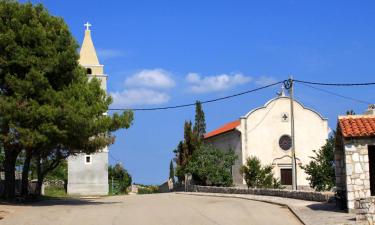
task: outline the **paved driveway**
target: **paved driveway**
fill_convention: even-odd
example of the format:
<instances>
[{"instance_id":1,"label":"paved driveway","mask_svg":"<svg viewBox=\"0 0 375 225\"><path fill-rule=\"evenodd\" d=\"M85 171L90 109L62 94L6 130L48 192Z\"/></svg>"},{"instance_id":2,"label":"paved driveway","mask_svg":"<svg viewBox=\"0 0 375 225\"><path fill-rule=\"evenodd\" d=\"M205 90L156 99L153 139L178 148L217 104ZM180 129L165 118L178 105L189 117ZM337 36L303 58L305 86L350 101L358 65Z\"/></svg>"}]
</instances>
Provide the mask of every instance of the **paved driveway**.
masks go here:
<instances>
[{"instance_id":1,"label":"paved driveway","mask_svg":"<svg viewBox=\"0 0 375 225\"><path fill-rule=\"evenodd\" d=\"M44 201L32 206L13 207L13 212L7 215L5 219L0 220L0 224L39 225L105 225L109 224L118 225L207 225L265 225L269 224L278 225L300 225L300 223L288 209L280 206L261 202L239 199L212 197L179 195L172 193L168 194L138 195L108 197L96 199L65 200L53 201Z\"/></svg>"}]
</instances>

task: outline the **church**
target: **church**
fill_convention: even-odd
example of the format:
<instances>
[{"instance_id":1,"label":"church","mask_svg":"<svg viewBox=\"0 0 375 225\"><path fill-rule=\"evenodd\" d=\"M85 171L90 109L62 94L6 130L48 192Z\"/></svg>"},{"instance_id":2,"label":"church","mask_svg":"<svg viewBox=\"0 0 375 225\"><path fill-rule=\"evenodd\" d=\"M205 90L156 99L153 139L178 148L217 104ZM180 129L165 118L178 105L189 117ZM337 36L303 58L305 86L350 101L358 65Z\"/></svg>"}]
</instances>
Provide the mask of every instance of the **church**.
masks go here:
<instances>
[{"instance_id":1,"label":"church","mask_svg":"<svg viewBox=\"0 0 375 225\"><path fill-rule=\"evenodd\" d=\"M239 171L242 165L246 164L246 159L251 156L257 156L263 165L273 165L273 175L280 180L281 184L287 186L292 185L291 123L290 117L291 113L291 102L289 97L283 93L275 98L270 100L263 106L252 110L245 115L236 120L226 124L215 130L210 132L205 135L205 142L223 150L232 149L238 157L232 169L233 183L238 186L245 184L245 181ZM309 183L305 171L299 167L306 164L312 159L310 157L315 155L313 151L318 150L325 144L329 134L328 120L316 111L305 107L302 103L294 100L295 145L295 149L297 169L297 184L299 188L309 187Z\"/></svg>"},{"instance_id":2,"label":"church","mask_svg":"<svg viewBox=\"0 0 375 225\"><path fill-rule=\"evenodd\" d=\"M108 195L108 147L107 147L93 154L87 154L81 153L74 156L70 156L68 159L68 182L67 191L69 195ZM106 91L107 89L107 76L104 72L104 66L100 64L96 52L91 36L90 23L85 23L86 29L84 39L80 51L80 55L79 62L81 66L85 68L89 79L96 78L100 80L102 89Z\"/></svg>"}]
</instances>

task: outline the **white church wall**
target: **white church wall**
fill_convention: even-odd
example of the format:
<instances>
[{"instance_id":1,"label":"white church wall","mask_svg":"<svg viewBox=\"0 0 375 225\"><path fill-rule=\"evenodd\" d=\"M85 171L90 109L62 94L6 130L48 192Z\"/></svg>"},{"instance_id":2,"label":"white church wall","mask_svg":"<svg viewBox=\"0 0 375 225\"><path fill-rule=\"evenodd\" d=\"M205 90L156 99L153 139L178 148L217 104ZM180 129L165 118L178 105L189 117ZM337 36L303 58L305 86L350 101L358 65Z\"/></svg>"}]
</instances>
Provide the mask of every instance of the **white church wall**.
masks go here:
<instances>
[{"instance_id":1,"label":"white church wall","mask_svg":"<svg viewBox=\"0 0 375 225\"><path fill-rule=\"evenodd\" d=\"M291 150L282 150L279 145L279 140L282 135L290 135L291 131L290 118L284 121L282 117L284 113L290 117L290 99L287 97L280 97L268 102L264 107L254 110L241 119L241 123L247 123L240 126L243 133L242 145L245 146L243 150L246 158L250 156L256 156L265 164L269 164L276 163L274 166L274 173L276 177L280 177L280 168L291 168L291 162L290 165L283 163L279 165L274 160L287 156L291 156ZM329 132L327 120L323 119L320 115L313 111L305 108L296 101L294 105L295 124L296 156L304 166L311 160L310 157L314 155L313 150L317 150L325 144ZM297 181L298 185L308 185L307 176L302 169L297 167Z\"/></svg>"}]
</instances>

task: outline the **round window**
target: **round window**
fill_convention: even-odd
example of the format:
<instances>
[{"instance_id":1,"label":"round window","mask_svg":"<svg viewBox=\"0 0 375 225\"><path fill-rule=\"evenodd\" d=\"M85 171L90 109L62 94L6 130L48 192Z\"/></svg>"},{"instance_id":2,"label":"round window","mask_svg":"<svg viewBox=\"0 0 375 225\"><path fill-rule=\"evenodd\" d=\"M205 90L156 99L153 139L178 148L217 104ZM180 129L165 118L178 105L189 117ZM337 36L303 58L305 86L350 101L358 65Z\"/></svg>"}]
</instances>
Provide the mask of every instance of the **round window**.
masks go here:
<instances>
[{"instance_id":1,"label":"round window","mask_svg":"<svg viewBox=\"0 0 375 225\"><path fill-rule=\"evenodd\" d=\"M284 135L280 137L279 141L279 145L281 149L285 150L289 150L292 146L292 140L290 136L288 135Z\"/></svg>"}]
</instances>

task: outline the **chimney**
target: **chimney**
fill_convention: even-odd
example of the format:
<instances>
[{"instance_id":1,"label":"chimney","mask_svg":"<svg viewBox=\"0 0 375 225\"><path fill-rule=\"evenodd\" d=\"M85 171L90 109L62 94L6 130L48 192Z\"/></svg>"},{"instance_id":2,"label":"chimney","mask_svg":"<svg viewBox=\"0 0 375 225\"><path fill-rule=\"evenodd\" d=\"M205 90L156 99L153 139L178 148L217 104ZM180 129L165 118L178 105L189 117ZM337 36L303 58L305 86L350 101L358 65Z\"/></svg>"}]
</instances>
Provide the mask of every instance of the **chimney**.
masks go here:
<instances>
[{"instance_id":1,"label":"chimney","mask_svg":"<svg viewBox=\"0 0 375 225\"><path fill-rule=\"evenodd\" d=\"M367 110L366 110L364 114L367 115L375 115L375 104L371 104L371 106L370 104Z\"/></svg>"}]
</instances>

